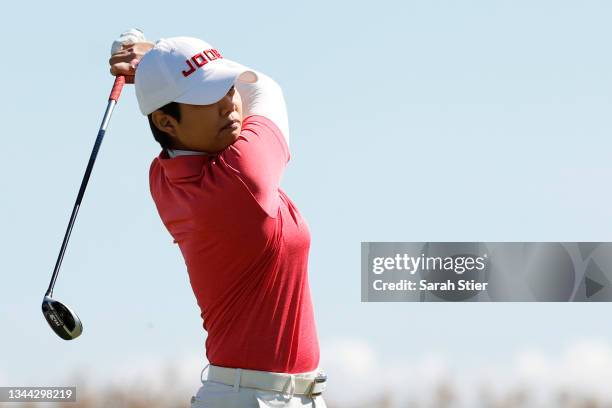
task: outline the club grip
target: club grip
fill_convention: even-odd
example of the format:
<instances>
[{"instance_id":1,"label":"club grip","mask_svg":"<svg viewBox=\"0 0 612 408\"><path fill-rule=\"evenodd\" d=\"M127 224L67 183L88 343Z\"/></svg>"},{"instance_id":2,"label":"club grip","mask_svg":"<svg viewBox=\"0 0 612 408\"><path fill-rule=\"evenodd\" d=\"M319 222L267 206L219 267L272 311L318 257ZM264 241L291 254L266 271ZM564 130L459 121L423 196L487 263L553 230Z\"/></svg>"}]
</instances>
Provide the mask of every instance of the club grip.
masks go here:
<instances>
[{"instance_id":1,"label":"club grip","mask_svg":"<svg viewBox=\"0 0 612 408\"><path fill-rule=\"evenodd\" d=\"M120 96L123 87L125 83L125 76L121 75L116 77L109 97L109 101L113 99L116 103L117 102Z\"/></svg>"}]
</instances>

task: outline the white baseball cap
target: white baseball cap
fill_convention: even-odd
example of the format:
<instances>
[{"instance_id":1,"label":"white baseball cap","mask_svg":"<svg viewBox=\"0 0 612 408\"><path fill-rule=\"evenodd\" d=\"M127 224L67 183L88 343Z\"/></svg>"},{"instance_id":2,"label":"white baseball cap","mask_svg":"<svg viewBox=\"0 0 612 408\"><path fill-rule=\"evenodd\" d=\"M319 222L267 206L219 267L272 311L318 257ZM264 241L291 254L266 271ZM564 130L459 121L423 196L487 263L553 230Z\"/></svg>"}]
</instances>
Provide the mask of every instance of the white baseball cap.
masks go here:
<instances>
[{"instance_id":1,"label":"white baseball cap","mask_svg":"<svg viewBox=\"0 0 612 408\"><path fill-rule=\"evenodd\" d=\"M145 54L137 65L134 82L139 107L143 115L147 115L171 102L175 102L199 105L213 104L225 96L233 84L238 80L249 83L257 82L258 77L254 71L241 64L224 58L219 51L214 48L208 43L199 39L190 37L174 37L158 40L152 49Z\"/></svg>"}]
</instances>

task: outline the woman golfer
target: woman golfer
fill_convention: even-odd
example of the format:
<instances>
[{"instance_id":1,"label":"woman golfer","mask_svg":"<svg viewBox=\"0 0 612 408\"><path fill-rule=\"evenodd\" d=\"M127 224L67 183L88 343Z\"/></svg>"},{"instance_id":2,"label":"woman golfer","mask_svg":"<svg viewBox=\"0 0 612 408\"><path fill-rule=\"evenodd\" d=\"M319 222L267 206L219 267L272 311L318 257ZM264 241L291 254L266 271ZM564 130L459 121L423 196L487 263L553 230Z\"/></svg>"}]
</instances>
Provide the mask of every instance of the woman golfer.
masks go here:
<instances>
[{"instance_id":1,"label":"woman golfer","mask_svg":"<svg viewBox=\"0 0 612 408\"><path fill-rule=\"evenodd\" d=\"M159 39L155 44L145 42L123 43L109 60L112 75L126 75L134 84L140 111L147 116L154 136L163 149L150 166L150 191L163 223L181 250L207 335L205 346L208 366L207 378L192 400L192 407L327 407L320 392L324 391L326 376L319 367L319 347L307 272L310 237L308 226L295 205L279 186L283 172L290 158L288 120L282 91L278 84L267 76L226 58L221 50L199 39L188 37Z\"/></svg>"}]
</instances>

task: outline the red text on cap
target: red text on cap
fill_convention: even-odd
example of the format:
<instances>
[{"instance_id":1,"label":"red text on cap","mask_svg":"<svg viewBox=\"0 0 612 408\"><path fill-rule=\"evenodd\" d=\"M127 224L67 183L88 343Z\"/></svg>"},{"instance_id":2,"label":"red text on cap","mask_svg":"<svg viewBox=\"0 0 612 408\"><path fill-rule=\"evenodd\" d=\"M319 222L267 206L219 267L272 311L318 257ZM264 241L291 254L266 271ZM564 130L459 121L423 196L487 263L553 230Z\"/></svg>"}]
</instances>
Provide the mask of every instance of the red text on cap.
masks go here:
<instances>
[{"instance_id":1,"label":"red text on cap","mask_svg":"<svg viewBox=\"0 0 612 408\"><path fill-rule=\"evenodd\" d=\"M189 68L188 70L183 70L182 73L184 77L188 77L190 75L194 72L199 68L203 66L209 62L221 58L223 58L219 52L215 49L208 49L196 54L186 61Z\"/></svg>"}]
</instances>

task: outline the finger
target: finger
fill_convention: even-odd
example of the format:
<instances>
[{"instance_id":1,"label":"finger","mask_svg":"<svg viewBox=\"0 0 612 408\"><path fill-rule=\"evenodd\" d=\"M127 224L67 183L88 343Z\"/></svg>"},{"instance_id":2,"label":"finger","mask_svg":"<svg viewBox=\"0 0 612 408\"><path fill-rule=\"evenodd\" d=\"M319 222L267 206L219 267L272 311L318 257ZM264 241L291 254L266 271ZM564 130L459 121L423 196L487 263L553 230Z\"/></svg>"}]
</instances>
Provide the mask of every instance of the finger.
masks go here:
<instances>
[{"instance_id":1,"label":"finger","mask_svg":"<svg viewBox=\"0 0 612 408\"><path fill-rule=\"evenodd\" d=\"M125 82L128 84L134 84L134 80L135 76L127 76L126 74L125 78Z\"/></svg>"},{"instance_id":2,"label":"finger","mask_svg":"<svg viewBox=\"0 0 612 408\"><path fill-rule=\"evenodd\" d=\"M129 63L125 62L120 62L122 63L117 63L112 65L110 70L111 74L116 76L121 75L135 75L135 70Z\"/></svg>"},{"instance_id":3,"label":"finger","mask_svg":"<svg viewBox=\"0 0 612 408\"><path fill-rule=\"evenodd\" d=\"M111 53L111 57L113 55L123 55L129 53L131 49L122 49L112 54Z\"/></svg>"},{"instance_id":4,"label":"finger","mask_svg":"<svg viewBox=\"0 0 612 408\"><path fill-rule=\"evenodd\" d=\"M116 63L123 62L129 62L133 59L137 57L136 54L129 52L124 52L120 53L114 54L109 58L109 64L112 65Z\"/></svg>"}]
</instances>

